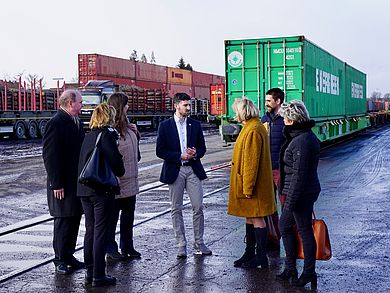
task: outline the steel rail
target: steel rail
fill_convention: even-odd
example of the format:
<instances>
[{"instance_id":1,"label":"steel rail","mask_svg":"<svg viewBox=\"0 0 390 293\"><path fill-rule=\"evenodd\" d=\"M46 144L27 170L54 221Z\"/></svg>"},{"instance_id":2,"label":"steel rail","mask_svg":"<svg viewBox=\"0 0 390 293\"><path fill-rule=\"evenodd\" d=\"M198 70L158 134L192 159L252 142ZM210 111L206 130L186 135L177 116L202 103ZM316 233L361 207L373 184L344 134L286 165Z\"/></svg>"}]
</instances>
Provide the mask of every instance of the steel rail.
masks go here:
<instances>
[{"instance_id":1,"label":"steel rail","mask_svg":"<svg viewBox=\"0 0 390 293\"><path fill-rule=\"evenodd\" d=\"M0 284L6 281L28 272L32 270L47 264L54 260L54 256L44 259L30 266L13 271L0 277ZM18 231L47 222L54 219L50 216L47 218L34 222L10 229L11 232L7 233L4 230L0 236L12 233ZM169 213L172 210L169 208L150 217L145 219L134 225L136 227L143 224ZM140 188L140 194L163 186L167 184L158 182L149 184ZM206 170L206 173L225 168L230 166L230 162L213 166ZM202 196L205 198L211 195L219 192L228 188L229 188L229 184L225 186L217 189L206 193ZM79 245L81 246L76 247L75 252L83 249L83 245ZM190 204L190 200L183 201L183 206Z\"/></svg>"}]
</instances>

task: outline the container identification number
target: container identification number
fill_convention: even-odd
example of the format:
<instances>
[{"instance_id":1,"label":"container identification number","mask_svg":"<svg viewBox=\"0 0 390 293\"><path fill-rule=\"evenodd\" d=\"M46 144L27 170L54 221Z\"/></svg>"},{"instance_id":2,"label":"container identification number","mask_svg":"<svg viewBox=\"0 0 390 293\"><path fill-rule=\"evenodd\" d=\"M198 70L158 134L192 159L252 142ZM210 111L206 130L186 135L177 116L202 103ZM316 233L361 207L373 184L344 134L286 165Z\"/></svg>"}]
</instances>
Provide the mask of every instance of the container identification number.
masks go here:
<instances>
[{"instance_id":1,"label":"container identification number","mask_svg":"<svg viewBox=\"0 0 390 293\"><path fill-rule=\"evenodd\" d=\"M316 68L316 91L319 92L335 95L339 95L339 77L331 74L325 71Z\"/></svg>"},{"instance_id":2,"label":"container identification number","mask_svg":"<svg viewBox=\"0 0 390 293\"><path fill-rule=\"evenodd\" d=\"M351 94L352 98L363 99L363 85L358 84L353 82L351 82Z\"/></svg>"}]
</instances>

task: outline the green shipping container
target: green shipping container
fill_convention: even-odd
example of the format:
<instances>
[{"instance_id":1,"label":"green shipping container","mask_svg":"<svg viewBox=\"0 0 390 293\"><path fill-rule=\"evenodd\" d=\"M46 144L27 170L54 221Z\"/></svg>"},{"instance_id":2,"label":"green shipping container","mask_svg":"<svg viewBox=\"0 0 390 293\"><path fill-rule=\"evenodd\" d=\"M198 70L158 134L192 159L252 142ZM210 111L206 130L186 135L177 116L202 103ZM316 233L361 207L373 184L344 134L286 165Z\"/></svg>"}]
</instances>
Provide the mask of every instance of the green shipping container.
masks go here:
<instances>
[{"instance_id":1,"label":"green shipping container","mask_svg":"<svg viewBox=\"0 0 390 293\"><path fill-rule=\"evenodd\" d=\"M265 108L265 94L268 89L278 87L285 91L286 101L297 100L303 100L312 118L317 122L314 130L318 137L322 141L339 137L369 126L369 121L366 115L366 75L350 66L301 36L296 37L287 37L225 41L226 95L227 102L226 117L230 121L234 116L231 107L235 98L245 96L254 101L264 115Z\"/></svg>"}]
</instances>

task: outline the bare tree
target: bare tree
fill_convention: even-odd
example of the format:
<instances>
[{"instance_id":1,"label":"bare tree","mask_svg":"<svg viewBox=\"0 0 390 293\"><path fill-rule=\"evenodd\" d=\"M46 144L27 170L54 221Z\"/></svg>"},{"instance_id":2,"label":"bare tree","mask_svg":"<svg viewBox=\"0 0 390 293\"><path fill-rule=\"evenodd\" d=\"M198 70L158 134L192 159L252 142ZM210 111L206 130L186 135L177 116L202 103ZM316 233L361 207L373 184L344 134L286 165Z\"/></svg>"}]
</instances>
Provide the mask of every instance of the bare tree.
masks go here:
<instances>
[{"instance_id":1,"label":"bare tree","mask_svg":"<svg viewBox=\"0 0 390 293\"><path fill-rule=\"evenodd\" d=\"M383 97L384 100L386 101L390 101L390 93L385 93Z\"/></svg>"},{"instance_id":2,"label":"bare tree","mask_svg":"<svg viewBox=\"0 0 390 293\"><path fill-rule=\"evenodd\" d=\"M138 57L136 49L135 51L134 49L129 58L129 59L133 61L138 61Z\"/></svg>"},{"instance_id":3,"label":"bare tree","mask_svg":"<svg viewBox=\"0 0 390 293\"><path fill-rule=\"evenodd\" d=\"M142 54L140 61L144 63L147 63L147 59L145 55L146 54Z\"/></svg>"},{"instance_id":4,"label":"bare tree","mask_svg":"<svg viewBox=\"0 0 390 293\"><path fill-rule=\"evenodd\" d=\"M150 63L153 64L157 63L156 62L155 58L154 51L152 51L150 59Z\"/></svg>"},{"instance_id":5,"label":"bare tree","mask_svg":"<svg viewBox=\"0 0 390 293\"><path fill-rule=\"evenodd\" d=\"M375 91L373 92L372 93L370 99L372 100L376 100L381 99L381 94L382 96L381 92Z\"/></svg>"}]
</instances>

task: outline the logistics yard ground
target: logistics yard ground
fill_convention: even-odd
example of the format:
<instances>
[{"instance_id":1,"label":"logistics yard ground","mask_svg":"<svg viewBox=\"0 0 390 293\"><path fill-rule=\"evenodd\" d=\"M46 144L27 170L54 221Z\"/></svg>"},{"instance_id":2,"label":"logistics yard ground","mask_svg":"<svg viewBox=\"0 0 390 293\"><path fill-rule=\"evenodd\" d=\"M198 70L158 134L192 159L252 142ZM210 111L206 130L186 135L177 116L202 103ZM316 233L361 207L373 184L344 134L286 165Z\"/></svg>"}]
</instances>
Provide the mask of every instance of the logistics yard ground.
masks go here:
<instances>
[{"instance_id":1,"label":"logistics yard ground","mask_svg":"<svg viewBox=\"0 0 390 293\"><path fill-rule=\"evenodd\" d=\"M205 292L304 292L310 289L293 290L288 284L275 281L274 275L282 268L283 252L270 254L271 266L269 270L265 271L258 269L246 270L232 266L234 260L242 254L244 248L243 237L245 228L243 220L226 215L227 199L227 189L220 189L229 185L229 167L214 172L204 183L206 193L219 189L216 193L207 195L204 200L206 220L205 240L213 252L213 256L203 257L190 255L186 260L177 260L170 215L166 213L140 225L135 228L135 238L136 246L142 254L142 259L129 262L108 263L108 272L118 278L118 284L113 287L95 289L84 286L84 272L80 271L68 276L59 276L54 273L54 267L52 263L37 268L0 284L0 292ZM317 262L317 270L319 278L318 292L390 292L390 272L388 250L390 246L389 228L390 224L390 186L388 182L390 175L390 155L387 148L390 143L390 128L387 126L379 130L366 132L347 142L322 150L319 171L319 175L323 190L315 207L317 217L324 218L329 228L334 258L326 262ZM157 212L155 208L159 200L167 208L167 195L166 186L152 192L139 195L137 210L138 221ZM203 160L210 166L219 161L227 160L232 147L224 147L218 141L218 135L206 137L211 153ZM188 238L191 244L192 236L191 211L188 205L184 212ZM144 145L146 159L153 156L153 143ZM15 192L11 198L1 190L2 201L11 206L12 197L17 197ZM149 179L157 175L160 167L153 169L152 165L159 162L152 162ZM8 255L6 251L0 251L2 261ZM16 164L2 161L2 165L9 167ZM0 173L2 181L7 175L4 169ZM82 251L78 251L76 256L82 259ZM302 269L302 261L298 261L299 268ZM0 243L5 241L0 236Z\"/></svg>"}]
</instances>

